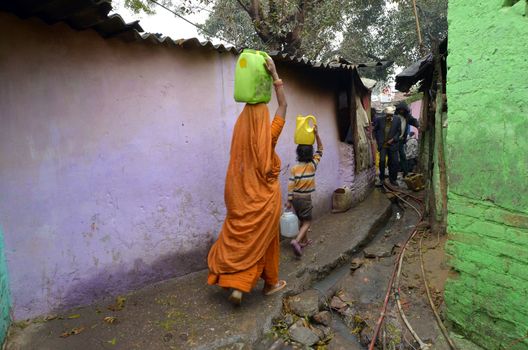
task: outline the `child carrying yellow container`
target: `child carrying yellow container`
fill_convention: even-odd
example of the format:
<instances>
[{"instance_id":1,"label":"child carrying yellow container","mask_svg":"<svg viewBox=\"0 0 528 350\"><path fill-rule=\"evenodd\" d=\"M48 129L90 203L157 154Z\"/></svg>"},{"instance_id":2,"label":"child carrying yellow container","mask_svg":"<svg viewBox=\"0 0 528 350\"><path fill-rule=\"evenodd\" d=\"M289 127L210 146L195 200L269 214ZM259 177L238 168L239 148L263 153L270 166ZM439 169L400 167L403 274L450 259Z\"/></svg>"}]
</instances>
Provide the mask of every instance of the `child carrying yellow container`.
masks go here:
<instances>
[{"instance_id":1,"label":"child carrying yellow container","mask_svg":"<svg viewBox=\"0 0 528 350\"><path fill-rule=\"evenodd\" d=\"M313 127L313 135L317 143L317 150L314 154L314 149L313 144L299 144L297 147L297 163L291 168L291 172L288 184L288 197L287 208L293 207L300 221L300 228L297 237L291 241L292 248L296 256L302 256L303 250L306 246L312 244L312 240L308 239L308 232L311 226L312 216L312 207L313 209L311 194L316 190L315 174L323 153L323 147L316 124Z\"/></svg>"}]
</instances>

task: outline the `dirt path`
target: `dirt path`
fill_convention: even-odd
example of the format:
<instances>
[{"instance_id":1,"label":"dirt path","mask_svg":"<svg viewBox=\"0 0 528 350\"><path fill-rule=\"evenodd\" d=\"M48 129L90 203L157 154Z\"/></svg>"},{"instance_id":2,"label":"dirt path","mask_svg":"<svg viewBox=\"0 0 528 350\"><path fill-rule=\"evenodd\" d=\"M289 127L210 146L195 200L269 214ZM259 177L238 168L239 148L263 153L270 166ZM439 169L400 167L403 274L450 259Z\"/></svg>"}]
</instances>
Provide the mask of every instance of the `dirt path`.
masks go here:
<instances>
[{"instance_id":1,"label":"dirt path","mask_svg":"<svg viewBox=\"0 0 528 350\"><path fill-rule=\"evenodd\" d=\"M244 295L242 307L235 308L227 302L228 292L206 284L207 270L152 285L124 296L124 302L121 307L114 297L77 309L61 311L46 320L46 316L13 325L7 344L7 350L37 349L41 350L150 349L251 349L252 345L271 325L273 319L280 316L284 295L294 294L310 287L314 280L324 277L335 268L344 264L364 242L369 241L377 230L387 221L391 214L390 202L378 192L373 192L368 198L350 211L340 214L329 214L319 218L314 224L312 237L316 243L307 249L302 260L295 259L287 240L282 242L280 276L288 281L288 288L277 295L265 297L260 293L261 283L253 293Z\"/></svg>"},{"instance_id":2,"label":"dirt path","mask_svg":"<svg viewBox=\"0 0 528 350\"><path fill-rule=\"evenodd\" d=\"M378 320L390 277L394 268L399 250L419 220L418 214L409 208L404 210L394 205L393 215L368 246L353 256L352 264L336 270L313 286L319 293L323 302L318 311L327 310L333 314L334 320L330 325L333 335L311 346L315 349L361 349L366 347L372 338L377 320ZM429 305L421 273L419 253L419 242L421 238L425 270L432 295L437 309L442 310L444 285L449 272L444 249L446 237L430 233L424 233L416 236L407 246L400 279L400 297L402 308L412 327L422 341L428 344L436 344L436 349L441 350L448 349ZM385 344L385 349L406 349L419 348L417 343L402 321L392 293L384 325L381 330L381 342ZM287 328L291 326L291 321L298 322L296 315L292 320L287 314L276 325L274 334L286 341L281 346L285 349L298 343L292 340ZM304 326L316 333L324 327L311 316ZM335 321L337 315L346 326L340 328L340 323ZM275 344L277 349L282 348Z\"/></svg>"}]
</instances>

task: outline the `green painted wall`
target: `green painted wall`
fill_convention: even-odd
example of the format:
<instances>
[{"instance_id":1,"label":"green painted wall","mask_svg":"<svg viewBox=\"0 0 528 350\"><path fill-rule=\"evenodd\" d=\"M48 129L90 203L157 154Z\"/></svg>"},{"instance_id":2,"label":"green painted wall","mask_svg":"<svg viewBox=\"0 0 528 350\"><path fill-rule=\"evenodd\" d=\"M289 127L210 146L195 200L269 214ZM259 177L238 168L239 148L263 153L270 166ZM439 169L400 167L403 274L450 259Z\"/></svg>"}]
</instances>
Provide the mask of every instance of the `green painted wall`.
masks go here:
<instances>
[{"instance_id":1,"label":"green painted wall","mask_svg":"<svg viewBox=\"0 0 528 350\"><path fill-rule=\"evenodd\" d=\"M455 274L448 282L445 293L448 318L456 328L476 343L487 349L528 349L528 17L524 16L528 5L525 0L518 1L513 7L504 6L505 0L470 1L466 0L449 0L449 31L448 82L449 124L447 136L447 161L449 182L448 203L448 227L449 237L447 248Z\"/></svg>"},{"instance_id":2,"label":"green painted wall","mask_svg":"<svg viewBox=\"0 0 528 350\"><path fill-rule=\"evenodd\" d=\"M4 341L10 322L10 298L8 282L8 276L6 263L4 251L4 247L3 232L0 226L0 348Z\"/></svg>"}]
</instances>

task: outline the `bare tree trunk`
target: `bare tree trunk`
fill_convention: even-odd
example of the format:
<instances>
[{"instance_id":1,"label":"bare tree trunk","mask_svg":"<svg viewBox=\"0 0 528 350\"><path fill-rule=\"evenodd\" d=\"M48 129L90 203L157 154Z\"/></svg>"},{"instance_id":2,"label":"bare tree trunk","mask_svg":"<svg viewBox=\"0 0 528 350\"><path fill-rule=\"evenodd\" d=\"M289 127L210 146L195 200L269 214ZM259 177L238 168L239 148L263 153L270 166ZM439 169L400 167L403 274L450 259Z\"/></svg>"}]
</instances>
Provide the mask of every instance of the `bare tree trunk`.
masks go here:
<instances>
[{"instance_id":1,"label":"bare tree trunk","mask_svg":"<svg viewBox=\"0 0 528 350\"><path fill-rule=\"evenodd\" d=\"M424 52L424 46L421 32L419 19L417 9L416 0L413 0L413 9L416 23L416 27L420 52L423 56Z\"/></svg>"},{"instance_id":2,"label":"bare tree trunk","mask_svg":"<svg viewBox=\"0 0 528 350\"><path fill-rule=\"evenodd\" d=\"M305 15L307 4L307 0L300 0L297 10L293 15L284 17L277 5L276 1L270 1L269 13L265 15L262 10L261 2L258 0L252 0L247 4L242 0L237 0L238 4L247 12L251 19L256 32L260 39L272 50L282 51L294 55L298 53L302 43L302 36L304 27ZM295 25L291 31L282 37L272 31L270 21L274 18L279 18L279 26L285 26L293 21Z\"/></svg>"}]
</instances>

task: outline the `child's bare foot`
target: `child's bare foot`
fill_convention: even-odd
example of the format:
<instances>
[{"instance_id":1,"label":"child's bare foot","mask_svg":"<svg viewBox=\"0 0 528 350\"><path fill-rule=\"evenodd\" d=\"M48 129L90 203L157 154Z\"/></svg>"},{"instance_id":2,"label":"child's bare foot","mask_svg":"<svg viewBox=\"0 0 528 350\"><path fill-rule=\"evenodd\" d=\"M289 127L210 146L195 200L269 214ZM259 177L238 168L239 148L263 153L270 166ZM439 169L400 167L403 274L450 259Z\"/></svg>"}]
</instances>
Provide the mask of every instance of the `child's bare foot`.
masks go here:
<instances>
[{"instance_id":1,"label":"child's bare foot","mask_svg":"<svg viewBox=\"0 0 528 350\"><path fill-rule=\"evenodd\" d=\"M236 306L240 306L242 301L242 292L238 290L233 290L233 291L229 297L228 299L232 304Z\"/></svg>"},{"instance_id":2,"label":"child's bare foot","mask_svg":"<svg viewBox=\"0 0 528 350\"><path fill-rule=\"evenodd\" d=\"M290 243L296 256L300 257L301 255L302 257L302 248L300 244L296 240L292 240L291 243Z\"/></svg>"},{"instance_id":3,"label":"child's bare foot","mask_svg":"<svg viewBox=\"0 0 528 350\"><path fill-rule=\"evenodd\" d=\"M273 285L267 285L266 283L263 289L263 293L266 297L267 296L271 295L283 289L287 284L287 282L283 280L280 280L277 284Z\"/></svg>"},{"instance_id":4,"label":"child's bare foot","mask_svg":"<svg viewBox=\"0 0 528 350\"><path fill-rule=\"evenodd\" d=\"M299 245L303 248L304 248L313 244L313 240L312 239L308 239L303 242L299 242Z\"/></svg>"}]
</instances>

